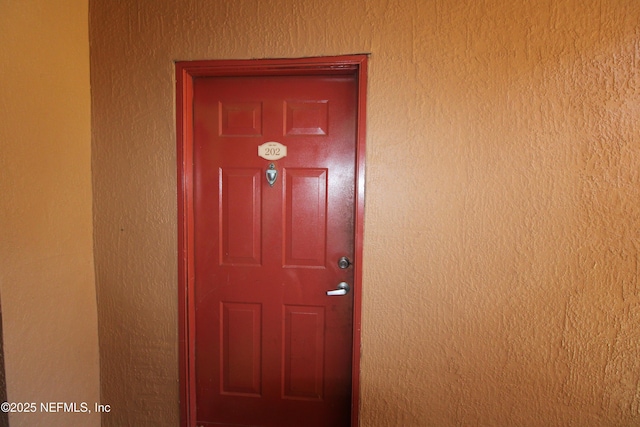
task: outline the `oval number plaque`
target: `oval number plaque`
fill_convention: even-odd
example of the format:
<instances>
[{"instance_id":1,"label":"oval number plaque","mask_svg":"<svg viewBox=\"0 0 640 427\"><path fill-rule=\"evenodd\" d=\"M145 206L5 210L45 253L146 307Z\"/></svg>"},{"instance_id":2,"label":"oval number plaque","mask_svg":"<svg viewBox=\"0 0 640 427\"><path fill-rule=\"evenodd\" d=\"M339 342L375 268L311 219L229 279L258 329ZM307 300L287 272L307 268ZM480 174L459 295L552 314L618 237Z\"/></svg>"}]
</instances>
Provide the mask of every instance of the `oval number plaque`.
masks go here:
<instances>
[{"instance_id":1,"label":"oval number plaque","mask_svg":"<svg viewBox=\"0 0 640 427\"><path fill-rule=\"evenodd\" d=\"M278 160L287 156L287 147L281 143L275 142L266 142L258 147L258 156L263 158L267 160Z\"/></svg>"}]
</instances>

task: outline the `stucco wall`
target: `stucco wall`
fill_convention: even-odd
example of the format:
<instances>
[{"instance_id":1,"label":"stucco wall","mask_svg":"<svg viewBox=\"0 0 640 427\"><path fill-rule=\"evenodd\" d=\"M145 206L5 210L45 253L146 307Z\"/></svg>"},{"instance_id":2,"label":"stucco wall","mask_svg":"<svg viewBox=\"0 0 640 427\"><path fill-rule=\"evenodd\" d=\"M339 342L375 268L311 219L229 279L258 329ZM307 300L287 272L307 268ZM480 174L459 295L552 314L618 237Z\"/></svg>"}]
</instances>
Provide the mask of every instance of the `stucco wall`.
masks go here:
<instances>
[{"instance_id":1,"label":"stucco wall","mask_svg":"<svg viewBox=\"0 0 640 427\"><path fill-rule=\"evenodd\" d=\"M288 57L371 53L368 95L367 177L363 313L361 426L605 426L640 425L640 295L638 249L640 218L640 134L636 119L640 110L640 3L635 0L377 0L237 0L233 1L153 0L122 2L91 0L90 15L95 227L103 396L119 410L103 418L104 426L176 425L178 418L176 200L174 60Z\"/></svg>"},{"instance_id":2,"label":"stucco wall","mask_svg":"<svg viewBox=\"0 0 640 427\"><path fill-rule=\"evenodd\" d=\"M36 413L10 413L10 426L99 426L99 414L47 413L41 410L40 403L57 402L94 404L99 401L99 377L98 336L92 240L91 156L88 15L88 2L81 0L7 0L0 3L0 287L8 400L12 402L32 402L37 404Z\"/></svg>"}]
</instances>

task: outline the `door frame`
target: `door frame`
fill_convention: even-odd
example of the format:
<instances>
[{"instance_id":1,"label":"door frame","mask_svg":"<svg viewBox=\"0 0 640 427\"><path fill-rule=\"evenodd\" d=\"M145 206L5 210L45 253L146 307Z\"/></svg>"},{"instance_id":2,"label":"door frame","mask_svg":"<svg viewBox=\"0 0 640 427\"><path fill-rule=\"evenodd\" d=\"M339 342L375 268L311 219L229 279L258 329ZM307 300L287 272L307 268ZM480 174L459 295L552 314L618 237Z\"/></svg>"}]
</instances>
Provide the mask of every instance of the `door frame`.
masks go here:
<instances>
[{"instance_id":1,"label":"door frame","mask_svg":"<svg viewBox=\"0 0 640 427\"><path fill-rule=\"evenodd\" d=\"M196 420L195 397L195 363L194 260L193 136L193 80L198 77L242 76L263 76L274 75L289 76L312 75L354 75L357 82L356 157L355 190L355 213L353 307L353 323L351 427L359 426L359 390L361 339L362 263L364 227L365 179L365 151L367 66L368 54L359 55L284 59L176 61L176 117L178 224L178 282L179 370L180 426L185 427L195 427Z\"/></svg>"}]
</instances>

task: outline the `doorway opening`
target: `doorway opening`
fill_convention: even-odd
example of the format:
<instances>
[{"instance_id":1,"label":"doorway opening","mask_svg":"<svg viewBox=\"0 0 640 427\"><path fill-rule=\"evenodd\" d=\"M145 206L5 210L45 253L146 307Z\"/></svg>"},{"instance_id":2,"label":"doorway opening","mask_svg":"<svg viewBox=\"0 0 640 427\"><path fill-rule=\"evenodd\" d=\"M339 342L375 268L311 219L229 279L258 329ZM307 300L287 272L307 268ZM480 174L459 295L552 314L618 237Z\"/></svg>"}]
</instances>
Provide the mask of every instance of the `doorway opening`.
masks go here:
<instances>
[{"instance_id":1,"label":"doorway opening","mask_svg":"<svg viewBox=\"0 0 640 427\"><path fill-rule=\"evenodd\" d=\"M179 297L179 352L181 425L252 425L284 427L301 425L334 426L358 426L364 196L365 132L367 55L314 58L176 62L177 117Z\"/></svg>"}]
</instances>

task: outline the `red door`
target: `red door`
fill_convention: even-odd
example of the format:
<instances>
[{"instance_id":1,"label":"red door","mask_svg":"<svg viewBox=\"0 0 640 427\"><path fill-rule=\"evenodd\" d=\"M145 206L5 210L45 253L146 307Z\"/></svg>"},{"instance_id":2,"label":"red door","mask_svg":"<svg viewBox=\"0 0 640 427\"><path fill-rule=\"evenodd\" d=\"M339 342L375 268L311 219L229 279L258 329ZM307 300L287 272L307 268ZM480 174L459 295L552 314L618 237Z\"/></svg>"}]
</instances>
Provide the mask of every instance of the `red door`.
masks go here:
<instances>
[{"instance_id":1,"label":"red door","mask_svg":"<svg viewBox=\"0 0 640 427\"><path fill-rule=\"evenodd\" d=\"M197 77L193 84L193 176L194 200L195 416L197 426L349 427L351 415L353 324L353 292L340 288L353 283L354 240L357 84L355 75L307 76L219 77ZM268 142L273 143L258 156L259 147Z\"/></svg>"}]
</instances>

